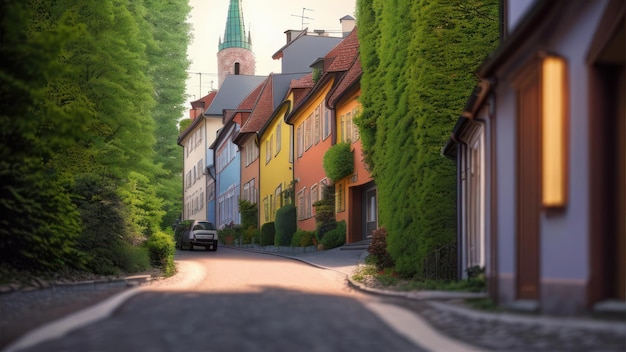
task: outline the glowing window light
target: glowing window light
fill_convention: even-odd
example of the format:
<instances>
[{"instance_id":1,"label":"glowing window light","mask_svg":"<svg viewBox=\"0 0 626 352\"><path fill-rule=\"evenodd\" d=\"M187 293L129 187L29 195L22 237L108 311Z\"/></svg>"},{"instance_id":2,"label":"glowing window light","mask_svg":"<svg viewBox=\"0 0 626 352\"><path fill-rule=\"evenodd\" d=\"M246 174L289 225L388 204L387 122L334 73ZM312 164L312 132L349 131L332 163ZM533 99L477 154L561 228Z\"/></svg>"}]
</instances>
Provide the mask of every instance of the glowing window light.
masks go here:
<instances>
[{"instance_id":1,"label":"glowing window light","mask_svg":"<svg viewBox=\"0 0 626 352\"><path fill-rule=\"evenodd\" d=\"M542 68L542 202L545 207L565 207L567 194L566 169L566 142L567 94L566 65L563 59L555 56L548 56L543 59Z\"/></svg>"}]
</instances>

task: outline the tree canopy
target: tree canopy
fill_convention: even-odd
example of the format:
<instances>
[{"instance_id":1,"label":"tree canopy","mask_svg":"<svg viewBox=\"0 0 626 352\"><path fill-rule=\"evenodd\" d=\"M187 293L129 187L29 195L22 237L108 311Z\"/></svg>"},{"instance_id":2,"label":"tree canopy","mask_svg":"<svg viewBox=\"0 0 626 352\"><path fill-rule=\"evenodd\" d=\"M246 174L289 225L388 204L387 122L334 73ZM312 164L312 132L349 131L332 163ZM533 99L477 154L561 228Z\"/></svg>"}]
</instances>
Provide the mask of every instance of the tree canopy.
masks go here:
<instances>
[{"instance_id":1,"label":"tree canopy","mask_svg":"<svg viewBox=\"0 0 626 352\"><path fill-rule=\"evenodd\" d=\"M114 245L105 239L121 239L121 246L136 246L164 226L172 223L180 208L180 174L181 156L176 144L177 121L183 110L189 28L185 21L190 10L187 2L160 0L25 0L0 2L0 118L3 125L0 149L0 255L8 268L53 270L67 265L82 268L96 257L103 244ZM122 261L109 258L113 269L122 267ZM88 240L96 236L101 242Z\"/></svg>"}]
</instances>

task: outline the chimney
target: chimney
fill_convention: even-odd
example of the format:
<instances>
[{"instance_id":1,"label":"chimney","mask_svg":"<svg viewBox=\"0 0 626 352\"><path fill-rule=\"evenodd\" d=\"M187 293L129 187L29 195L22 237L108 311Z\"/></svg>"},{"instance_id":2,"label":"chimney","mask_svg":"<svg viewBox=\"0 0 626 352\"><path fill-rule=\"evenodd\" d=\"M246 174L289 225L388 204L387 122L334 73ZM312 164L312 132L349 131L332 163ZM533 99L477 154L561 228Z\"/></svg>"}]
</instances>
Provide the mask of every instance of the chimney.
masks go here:
<instances>
[{"instance_id":1,"label":"chimney","mask_svg":"<svg viewBox=\"0 0 626 352\"><path fill-rule=\"evenodd\" d=\"M354 29L355 25L355 20L352 16L346 15L340 19L340 23L342 27L342 31L343 37L347 37L350 32Z\"/></svg>"},{"instance_id":2,"label":"chimney","mask_svg":"<svg viewBox=\"0 0 626 352\"><path fill-rule=\"evenodd\" d=\"M286 35L286 44L288 44L299 35L304 31L302 30L288 30L284 32Z\"/></svg>"}]
</instances>

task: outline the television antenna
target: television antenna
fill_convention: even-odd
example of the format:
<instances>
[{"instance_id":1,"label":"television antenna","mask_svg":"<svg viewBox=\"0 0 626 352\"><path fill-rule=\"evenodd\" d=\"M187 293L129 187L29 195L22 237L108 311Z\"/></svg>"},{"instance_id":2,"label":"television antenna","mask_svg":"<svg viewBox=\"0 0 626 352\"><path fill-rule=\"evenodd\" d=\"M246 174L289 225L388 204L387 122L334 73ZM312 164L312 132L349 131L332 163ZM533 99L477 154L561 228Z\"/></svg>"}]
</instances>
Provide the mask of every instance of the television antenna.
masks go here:
<instances>
[{"instance_id":1,"label":"television antenna","mask_svg":"<svg viewBox=\"0 0 626 352\"><path fill-rule=\"evenodd\" d=\"M300 15L296 15L292 14L292 16L301 18L301 30L303 30L305 24L311 24L307 22L304 22L305 19L312 20L314 20L314 18L309 17L305 16L305 10L308 11L313 11L315 10L304 8L303 6L302 10L302 14Z\"/></svg>"},{"instance_id":2,"label":"television antenna","mask_svg":"<svg viewBox=\"0 0 626 352\"><path fill-rule=\"evenodd\" d=\"M186 73L190 74L194 74L198 76L199 80L199 99L204 96L202 93L202 77L203 73L205 75L217 76L216 75L215 73L199 72L189 72L189 71ZM213 81L211 81L211 89L213 89L212 84L213 86Z\"/></svg>"}]
</instances>

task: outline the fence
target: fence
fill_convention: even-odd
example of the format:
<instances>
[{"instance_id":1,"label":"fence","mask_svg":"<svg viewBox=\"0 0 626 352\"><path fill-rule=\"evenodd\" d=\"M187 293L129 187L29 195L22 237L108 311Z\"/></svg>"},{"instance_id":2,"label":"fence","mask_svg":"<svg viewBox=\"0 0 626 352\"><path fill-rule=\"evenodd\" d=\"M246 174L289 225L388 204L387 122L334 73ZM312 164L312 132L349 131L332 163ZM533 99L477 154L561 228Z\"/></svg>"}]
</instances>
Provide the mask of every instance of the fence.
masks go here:
<instances>
[{"instance_id":1,"label":"fence","mask_svg":"<svg viewBox=\"0 0 626 352\"><path fill-rule=\"evenodd\" d=\"M424 279L454 281L458 279L457 266L457 247L456 242L453 242L437 249L430 255L424 259L423 272Z\"/></svg>"}]
</instances>

